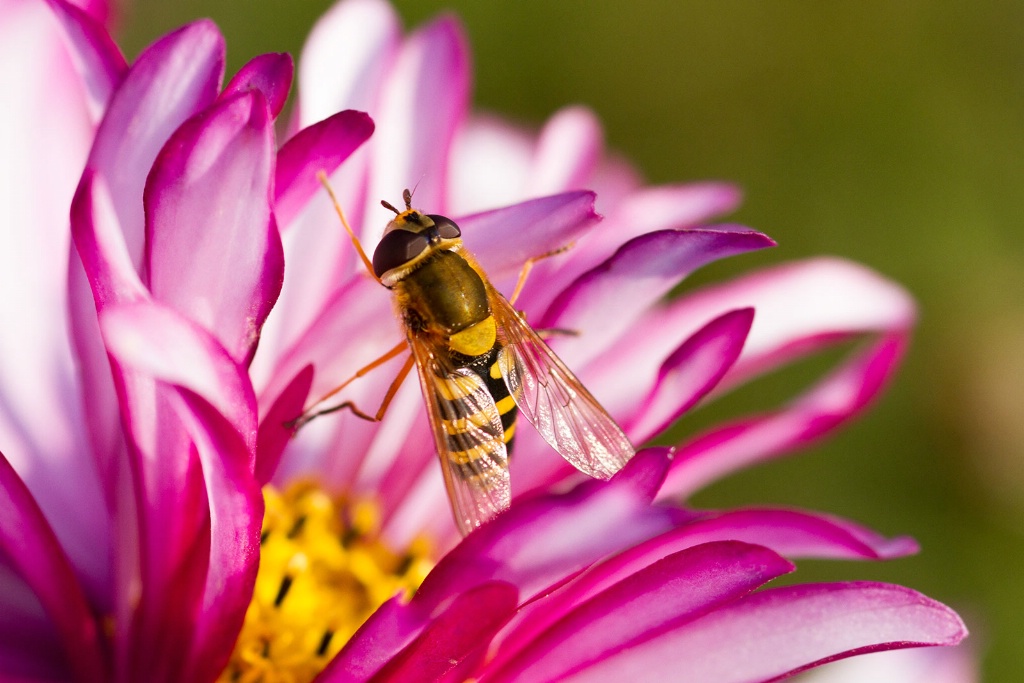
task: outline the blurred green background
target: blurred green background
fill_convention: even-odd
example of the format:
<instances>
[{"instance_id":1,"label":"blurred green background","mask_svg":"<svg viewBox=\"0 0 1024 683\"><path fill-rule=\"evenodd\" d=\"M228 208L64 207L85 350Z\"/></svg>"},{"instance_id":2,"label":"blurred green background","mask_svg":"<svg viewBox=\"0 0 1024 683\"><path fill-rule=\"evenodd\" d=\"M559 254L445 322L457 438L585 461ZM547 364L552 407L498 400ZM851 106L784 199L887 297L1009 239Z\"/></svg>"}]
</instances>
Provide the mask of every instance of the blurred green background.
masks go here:
<instances>
[{"instance_id":1,"label":"blurred green background","mask_svg":"<svg viewBox=\"0 0 1024 683\"><path fill-rule=\"evenodd\" d=\"M848 516L891 535L912 534L924 548L917 557L874 565L827 562L802 562L797 580L877 579L907 584L958 608L969 622L987 682L1017 682L1024 667L1024 317L1024 232L1024 3L1017 1L862 0L841 3L638 0L629 3L531 0L505 3L397 1L407 26L417 25L447 8L464 21L474 56L475 104L533 126L566 104L586 103L604 120L608 145L630 157L652 182L727 178L743 188L747 199L735 219L772 235L780 248L709 267L696 278L703 283L770 263L825 253L856 259L907 285L920 302L921 317L913 348L893 387L867 416L823 445L786 460L750 470L699 494L701 505L768 503L798 505ZM230 74L255 53L284 50L297 54L310 26L329 3L321 0L148 0L123 9L120 41L130 58L157 35L199 16L214 17L228 39ZM806 364L759 383L688 419L680 429L691 429L728 413L770 406L821 371L821 363Z\"/></svg>"}]
</instances>

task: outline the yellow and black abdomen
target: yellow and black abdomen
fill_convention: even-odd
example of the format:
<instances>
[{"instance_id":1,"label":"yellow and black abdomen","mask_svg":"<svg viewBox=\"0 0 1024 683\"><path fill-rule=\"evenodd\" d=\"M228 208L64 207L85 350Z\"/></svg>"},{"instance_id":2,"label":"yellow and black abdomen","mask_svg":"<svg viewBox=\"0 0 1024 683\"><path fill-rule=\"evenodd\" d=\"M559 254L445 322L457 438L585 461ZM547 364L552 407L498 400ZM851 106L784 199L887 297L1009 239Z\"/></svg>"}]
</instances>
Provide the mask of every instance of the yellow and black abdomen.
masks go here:
<instances>
[{"instance_id":1,"label":"yellow and black abdomen","mask_svg":"<svg viewBox=\"0 0 1024 683\"><path fill-rule=\"evenodd\" d=\"M447 358L440 365L453 370L463 368L472 372L479 378L488 394L492 397L501 419L502 431L501 439L509 453L515 432L518 410L500 373L497 361L500 349L497 340L496 325L489 306L486 286L477 271L457 251L439 250L427 257L393 286L411 334L430 338L437 353L447 353ZM450 410L442 410L442 414L455 415L467 412L466 405L461 411L447 405ZM452 451L452 457L473 459L471 454ZM458 427L446 424L445 429L450 434ZM451 399L438 393L438 402Z\"/></svg>"}]
</instances>

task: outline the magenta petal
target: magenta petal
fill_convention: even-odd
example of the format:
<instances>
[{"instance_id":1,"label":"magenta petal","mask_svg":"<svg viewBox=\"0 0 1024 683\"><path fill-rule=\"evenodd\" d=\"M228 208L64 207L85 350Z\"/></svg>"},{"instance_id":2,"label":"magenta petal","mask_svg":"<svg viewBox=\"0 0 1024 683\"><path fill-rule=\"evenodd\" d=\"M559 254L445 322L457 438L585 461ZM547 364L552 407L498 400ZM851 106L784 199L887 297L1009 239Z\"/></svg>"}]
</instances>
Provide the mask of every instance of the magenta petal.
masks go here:
<instances>
[{"instance_id":1,"label":"magenta petal","mask_svg":"<svg viewBox=\"0 0 1024 683\"><path fill-rule=\"evenodd\" d=\"M260 485L266 484L273 476L282 453L295 432L287 426L288 422L301 414L313 379L313 366L307 365L298 373L274 401L264 417L260 421L257 442L257 459L255 469L255 475Z\"/></svg>"},{"instance_id":2,"label":"magenta petal","mask_svg":"<svg viewBox=\"0 0 1024 683\"><path fill-rule=\"evenodd\" d=\"M155 162L145 192L147 227L147 264L153 298L165 302L213 332L239 362L247 363L252 357L262 324L279 293L283 276L283 251L269 203L273 170L273 130L264 99L254 91L221 102L179 127Z\"/></svg>"},{"instance_id":3,"label":"magenta petal","mask_svg":"<svg viewBox=\"0 0 1024 683\"><path fill-rule=\"evenodd\" d=\"M866 652L918 646L956 644L968 634L959 617L947 607L912 590L896 586L864 582L841 584L815 584L773 589L755 593L663 635L620 652L568 680L603 681L627 681L631 672L644 671L645 681L672 681L676 683L748 683L752 681L771 681L832 660ZM737 642L743 642L742 656L737 656Z\"/></svg>"},{"instance_id":4,"label":"magenta petal","mask_svg":"<svg viewBox=\"0 0 1024 683\"><path fill-rule=\"evenodd\" d=\"M299 212L316 192L324 191L317 176L320 171L329 176L336 168L369 138L375 128L373 122L366 113L347 109L300 131L286 142L278 152L275 185L275 212L280 225L287 228Z\"/></svg>"},{"instance_id":5,"label":"magenta petal","mask_svg":"<svg viewBox=\"0 0 1024 683\"><path fill-rule=\"evenodd\" d=\"M139 528L141 597L135 596L131 638L126 646L129 661L123 664L130 680L208 680L226 662L249 600L257 566L262 497L252 472L255 455L256 427L255 399L246 373L209 334L171 310L151 303L110 307L102 314L101 325L116 373L122 379L124 420L132 436Z\"/></svg>"},{"instance_id":6,"label":"magenta petal","mask_svg":"<svg viewBox=\"0 0 1024 683\"><path fill-rule=\"evenodd\" d=\"M600 219L594 211L594 193L585 191L577 191L529 200L510 206L457 219L467 246L495 283L513 278L528 259L570 244Z\"/></svg>"},{"instance_id":7,"label":"magenta petal","mask_svg":"<svg viewBox=\"0 0 1024 683\"><path fill-rule=\"evenodd\" d=\"M862 411L880 391L898 364L907 342L904 333L896 333L883 338L836 370L783 410L717 427L695 437L680 447L662 492L665 496L686 496L706 484L732 471L813 443Z\"/></svg>"},{"instance_id":8,"label":"magenta petal","mask_svg":"<svg viewBox=\"0 0 1024 683\"><path fill-rule=\"evenodd\" d=\"M72 58L88 93L90 110L96 122L100 119L111 95L127 68L123 55L101 23L77 7L62 0L49 0L50 5L66 33Z\"/></svg>"},{"instance_id":9,"label":"magenta petal","mask_svg":"<svg viewBox=\"0 0 1024 683\"><path fill-rule=\"evenodd\" d=\"M134 264L142 263L145 219L140 201L148 173L157 154L172 132L185 120L215 100L219 90L224 68L224 42L215 25L209 21L198 21L162 38L140 54L111 99L105 117L99 128L88 163L88 167L102 172L110 187L115 207Z\"/></svg>"},{"instance_id":10,"label":"magenta petal","mask_svg":"<svg viewBox=\"0 0 1024 683\"><path fill-rule=\"evenodd\" d=\"M735 542L719 542L701 545L672 554L623 579L577 607L535 638L526 648L513 654L502 653L505 664L492 676L483 677L488 681L558 681L614 654L692 620L746 595L768 581L792 570L792 565L765 547Z\"/></svg>"},{"instance_id":11,"label":"magenta petal","mask_svg":"<svg viewBox=\"0 0 1024 683\"><path fill-rule=\"evenodd\" d=\"M452 17L444 17L412 33L402 46L386 80L378 108L370 110L378 127L372 145L369 192L370 201L375 203L382 199L398 202L403 188L416 188L416 204L432 212L445 212L448 153L456 129L465 116L469 95L469 65L468 48L460 27ZM372 247L380 237L375 229L366 239Z\"/></svg>"},{"instance_id":12,"label":"magenta petal","mask_svg":"<svg viewBox=\"0 0 1024 683\"><path fill-rule=\"evenodd\" d=\"M714 388L739 356L754 317L754 310L749 308L729 312L710 322L689 338L661 364L656 382L643 405L635 413L635 419L629 422L626 429L634 443L643 443L661 432Z\"/></svg>"},{"instance_id":13,"label":"magenta petal","mask_svg":"<svg viewBox=\"0 0 1024 683\"><path fill-rule=\"evenodd\" d=\"M476 586L457 596L445 610L433 620L414 641L395 657L374 677L374 681L434 681L447 680L454 670L470 668L472 662L464 661L473 655L481 656L493 636L515 612L518 594L515 586L495 580ZM455 680L465 680L466 676L462 675Z\"/></svg>"},{"instance_id":14,"label":"magenta petal","mask_svg":"<svg viewBox=\"0 0 1024 683\"><path fill-rule=\"evenodd\" d=\"M914 540L905 536L887 538L865 527L834 516L797 510L753 508L711 514L702 519L689 523L678 532L693 544L722 540L736 540L763 545L788 558L866 559L871 560L890 559L916 553L919 547Z\"/></svg>"},{"instance_id":15,"label":"magenta petal","mask_svg":"<svg viewBox=\"0 0 1024 683\"><path fill-rule=\"evenodd\" d=\"M382 604L347 642L317 679L318 683L344 683L368 680L396 654L415 639L428 624L430 616L411 606L399 595Z\"/></svg>"},{"instance_id":16,"label":"magenta petal","mask_svg":"<svg viewBox=\"0 0 1024 683\"><path fill-rule=\"evenodd\" d=\"M576 363L584 362L624 333L646 308L657 301L682 279L701 266L727 256L772 246L773 242L763 234L740 227L720 226L714 229L675 230L654 232L635 238L624 245L611 257L579 278L558 296L540 320L541 326L567 328L579 332L578 336L558 339L558 352ZM615 311L617 315L609 316L609 311Z\"/></svg>"},{"instance_id":17,"label":"magenta petal","mask_svg":"<svg viewBox=\"0 0 1024 683\"><path fill-rule=\"evenodd\" d=\"M99 627L70 565L54 533L31 494L4 456L0 455L0 556L6 557L16 572L31 588L54 624L61 639L61 646L79 680L105 680L107 676L99 639Z\"/></svg>"},{"instance_id":18,"label":"magenta petal","mask_svg":"<svg viewBox=\"0 0 1024 683\"><path fill-rule=\"evenodd\" d=\"M252 91L259 91L266 101L272 118L277 118L286 103L292 80L294 67L291 56L286 53L267 53L255 57L243 66L228 83L221 94L221 99L227 99L236 94Z\"/></svg>"},{"instance_id":19,"label":"magenta petal","mask_svg":"<svg viewBox=\"0 0 1024 683\"><path fill-rule=\"evenodd\" d=\"M422 585L414 598L414 603L428 610L470 586L492 579L514 582L524 599L578 571L605 555L669 529L672 525L672 511L648 505L661 483L670 455L669 449L649 449L640 452L609 482L588 481L567 494L538 496L514 502L510 509L471 534L442 560ZM567 537L575 539L574 543L566 544Z\"/></svg>"}]
</instances>

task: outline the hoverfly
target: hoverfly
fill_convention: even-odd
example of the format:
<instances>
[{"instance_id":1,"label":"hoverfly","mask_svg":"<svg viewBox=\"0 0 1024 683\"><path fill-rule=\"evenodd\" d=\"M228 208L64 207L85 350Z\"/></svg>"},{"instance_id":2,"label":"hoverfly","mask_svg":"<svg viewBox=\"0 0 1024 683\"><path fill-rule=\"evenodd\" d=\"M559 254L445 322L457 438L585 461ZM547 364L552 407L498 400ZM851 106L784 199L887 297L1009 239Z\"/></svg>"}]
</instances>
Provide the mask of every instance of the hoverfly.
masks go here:
<instances>
[{"instance_id":1,"label":"hoverfly","mask_svg":"<svg viewBox=\"0 0 1024 683\"><path fill-rule=\"evenodd\" d=\"M510 302L492 286L483 270L463 245L460 229L451 219L412 208L412 192L404 190L405 209L400 211L384 200L381 204L397 215L387 225L370 261L352 230L323 174L320 178L368 273L393 293L396 312L405 327L406 339L320 399L290 425L295 429L317 416L347 408L364 420L379 421L412 366L416 367L455 520L464 535L508 507L511 498L508 462L516 431L518 414L522 414L554 449L579 470L595 478L608 479L634 455L634 449L618 425L512 306L534 262L561 250L530 259L524 265ZM350 382L407 350L412 352L388 390L376 415L368 415L348 401L323 409L315 409Z\"/></svg>"}]
</instances>

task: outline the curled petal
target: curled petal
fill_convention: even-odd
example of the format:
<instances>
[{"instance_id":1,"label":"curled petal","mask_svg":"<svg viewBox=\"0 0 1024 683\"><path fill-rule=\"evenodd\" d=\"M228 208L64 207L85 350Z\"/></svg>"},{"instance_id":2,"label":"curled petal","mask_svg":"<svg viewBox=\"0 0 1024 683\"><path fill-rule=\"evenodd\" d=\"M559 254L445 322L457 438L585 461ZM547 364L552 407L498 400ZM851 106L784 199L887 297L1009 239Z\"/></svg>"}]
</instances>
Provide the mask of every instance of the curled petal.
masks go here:
<instances>
[{"instance_id":1,"label":"curled petal","mask_svg":"<svg viewBox=\"0 0 1024 683\"><path fill-rule=\"evenodd\" d=\"M720 226L714 229L673 230L650 233L629 241L603 263L581 276L558 296L540 320L541 326L571 329L579 333L576 337L559 339L557 347L560 354L578 364L590 359L624 333L646 308L656 302L682 279L701 266L720 258L774 245L766 235L744 228ZM609 317L609 311L616 311L616 315Z\"/></svg>"},{"instance_id":2,"label":"curled petal","mask_svg":"<svg viewBox=\"0 0 1024 683\"><path fill-rule=\"evenodd\" d=\"M262 94L268 105L272 118L277 118L286 103L293 76L293 63L290 55L286 53L269 53L256 56L243 66L228 83L221 94L221 99L226 99L238 93L257 91Z\"/></svg>"},{"instance_id":3,"label":"curled petal","mask_svg":"<svg viewBox=\"0 0 1024 683\"><path fill-rule=\"evenodd\" d=\"M98 130L87 165L103 174L107 181L132 262L138 266L142 263L145 219L140 201L146 179L155 158L172 132L184 121L214 101L219 90L224 68L224 41L215 25L209 21L198 21L166 36L143 51L134 62L110 100L105 117Z\"/></svg>"},{"instance_id":4,"label":"curled petal","mask_svg":"<svg viewBox=\"0 0 1024 683\"><path fill-rule=\"evenodd\" d=\"M749 593L766 582L792 570L794 566L766 548L735 542L720 542L701 545L672 554L641 569L581 603L543 631L535 634L527 646L515 652L501 650L501 662L492 664L496 672L482 677L488 681L553 681L560 680L616 653L700 617Z\"/></svg>"},{"instance_id":5,"label":"curled petal","mask_svg":"<svg viewBox=\"0 0 1024 683\"><path fill-rule=\"evenodd\" d=\"M254 352L260 329L280 290L283 273L283 252L270 204L273 163L273 129L265 101L258 92L247 92L225 100L179 127L156 160L145 191L147 227L147 265L153 298L165 302L213 332L239 362L248 363Z\"/></svg>"},{"instance_id":6,"label":"curled petal","mask_svg":"<svg viewBox=\"0 0 1024 683\"><path fill-rule=\"evenodd\" d=\"M670 453L667 449L650 449L639 453L609 482L588 481L567 494L539 496L521 500L491 523L477 529L442 560L420 588L414 599L415 604L434 606L472 585L491 579L513 581L524 599L578 571L605 555L666 530L671 526L672 512L648 505L662 481Z\"/></svg>"},{"instance_id":7,"label":"curled petal","mask_svg":"<svg viewBox=\"0 0 1024 683\"><path fill-rule=\"evenodd\" d=\"M738 683L775 680L825 662L865 652L919 646L956 644L966 636L966 628L951 609L912 590L896 586L864 582L841 584L815 584L773 589L755 593L680 627L615 654L574 677L562 680L622 681L633 671L643 670L647 681ZM737 657L736 639L743 638L743 657Z\"/></svg>"},{"instance_id":8,"label":"curled petal","mask_svg":"<svg viewBox=\"0 0 1024 683\"><path fill-rule=\"evenodd\" d=\"M293 431L287 427L288 422L301 414L313 379L313 367L308 365L301 369L271 405L265 416L260 419L257 443L257 459L255 469L256 478L261 485L266 484L274 474L282 453L293 435Z\"/></svg>"},{"instance_id":9,"label":"curled petal","mask_svg":"<svg viewBox=\"0 0 1024 683\"><path fill-rule=\"evenodd\" d=\"M127 69L123 55L100 21L94 16L63 0L47 0L67 36L71 57L88 93L90 110L94 120L98 122L112 93Z\"/></svg>"},{"instance_id":10,"label":"curled petal","mask_svg":"<svg viewBox=\"0 0 1024 683\"><path fill-rule=\"evenodd\" d=\"M329 175L371 136L374 128L372 120L363 112L347 110L335 114L300 131L286 142L278 152L275 185L275 212L280 225L287 227L315 193L323 190L316 174L323 172Z\"/></svg>"},{"instance_id":11,"label":"curled petal","mask_svg":"<svg viewBox=\"0 0 1024 683\"><path fill-rule=\"evenodd\" d=\"M879 392L893 372L905 348L907 340L901 332L882 338L826 377L805 394L780 411L715 427L693 438L680 447L662 494L668 496L685 496L732 471L813 443L862 411Z\"/></svg>"}]
</instances>

